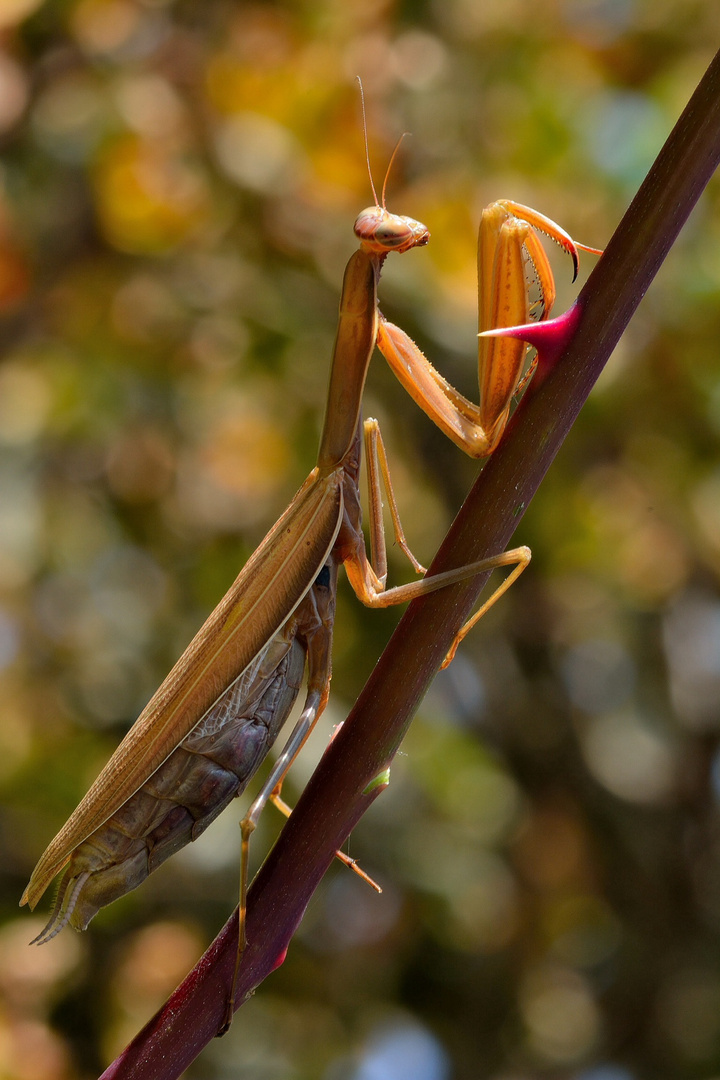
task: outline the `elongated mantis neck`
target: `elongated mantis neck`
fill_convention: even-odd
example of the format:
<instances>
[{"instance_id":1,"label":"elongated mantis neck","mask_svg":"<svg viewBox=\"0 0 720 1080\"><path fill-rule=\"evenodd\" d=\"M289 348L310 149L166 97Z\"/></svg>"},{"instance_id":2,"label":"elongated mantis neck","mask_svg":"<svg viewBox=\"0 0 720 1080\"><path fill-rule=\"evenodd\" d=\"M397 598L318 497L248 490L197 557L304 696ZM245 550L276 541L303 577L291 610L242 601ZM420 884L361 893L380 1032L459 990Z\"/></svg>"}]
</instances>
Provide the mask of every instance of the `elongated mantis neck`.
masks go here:
<instances>
[{"instance_id":1,"label":"elongated mantis neck","mask_svg":"<svg viewBox=\"0 0 720 1080\"><path fill-rule=\"evenodd\" d=\"M337 334L334 347L324 422L317 462L321 475L328 475L341 464L352 446L355 439L366 375L375 344L377 329L377 284L381 261L377 255L361 249L350 257L344 275Z\"/></svg>"}]
</instances>

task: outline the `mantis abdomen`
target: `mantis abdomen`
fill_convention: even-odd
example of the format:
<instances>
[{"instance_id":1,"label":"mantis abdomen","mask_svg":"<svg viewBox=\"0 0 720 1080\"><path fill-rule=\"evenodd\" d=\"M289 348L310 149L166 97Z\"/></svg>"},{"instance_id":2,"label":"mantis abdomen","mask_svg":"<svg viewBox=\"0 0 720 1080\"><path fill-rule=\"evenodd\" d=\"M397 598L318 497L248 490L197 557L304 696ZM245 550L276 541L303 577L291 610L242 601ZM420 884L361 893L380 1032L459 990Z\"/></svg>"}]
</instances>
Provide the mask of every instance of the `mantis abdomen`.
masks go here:
<instances>
[{"instance_id":1,"label":"mantis abdomen","mask_svg":"<svg viewBox=\"0 0 720 1080\"><path fill-rule=\"evenodd\" d=\"M187 843L197 838L234 798L242 793L277 737L295 702L302 680L307 650L297 635L297 621L293 618L218 700L215 705L136 793L74 850L62 880L51 919L37 940L48 941L68 923L78 930L85 929L98 910L138 886L152 871Z\"/></svg>"}]
</instances>

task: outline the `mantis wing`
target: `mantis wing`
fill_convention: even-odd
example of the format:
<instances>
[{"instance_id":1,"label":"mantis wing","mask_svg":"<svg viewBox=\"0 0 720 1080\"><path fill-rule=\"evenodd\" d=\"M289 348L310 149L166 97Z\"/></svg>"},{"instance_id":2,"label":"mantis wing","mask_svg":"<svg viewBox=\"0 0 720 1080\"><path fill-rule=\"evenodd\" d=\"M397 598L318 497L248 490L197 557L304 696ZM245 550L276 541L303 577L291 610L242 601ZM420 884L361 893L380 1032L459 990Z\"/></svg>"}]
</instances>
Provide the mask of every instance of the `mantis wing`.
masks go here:
<instances>
[{"instance_id":1,"label":"mantis wing","mask_svg":"<svg viewBox=\"0 0 720 1080\"><path fill-rule=\"evenodd\" d=\"M123 805L154 772L204 716L231 683L237 679L290 616L311 587L334 544L343 515L342 478L337 471L319 480L317 470L313 470L296 497L244 566L241 573L165 679L72 815L41 857L20 902L34 908L47 886L67 862L73 850Z\"/></svg>"}]
</instances>

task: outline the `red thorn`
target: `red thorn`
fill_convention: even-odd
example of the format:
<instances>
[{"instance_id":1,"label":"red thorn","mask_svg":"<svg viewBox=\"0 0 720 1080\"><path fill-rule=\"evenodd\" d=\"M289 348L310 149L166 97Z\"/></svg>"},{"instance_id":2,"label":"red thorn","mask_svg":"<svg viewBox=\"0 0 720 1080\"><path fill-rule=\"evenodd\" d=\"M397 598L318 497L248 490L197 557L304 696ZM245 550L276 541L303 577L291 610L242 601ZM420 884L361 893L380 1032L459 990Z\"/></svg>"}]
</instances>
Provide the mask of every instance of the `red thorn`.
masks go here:
<instances>
[{"instance_id":1,"label":"red thorn","mask_svg":"<svg viewBox=\"0 0 720 1080\"><path fill-rule=\"evenodd\" d=\"M286 958L288 950L287 946L282 949L275 960L271 969L273 971L280 967L284 962Z\"/></svg>"},{"instance_id":2,"label":"red thorn","mask_svg":"<svg viewBox=\"0 0 720 1080\"><path fill-rule=\"evenodd\" d=\"M485 337L509 337L524 341L537 349L539 365L545 367L554 364L566 348L573 336L580 320L581 308L576 301L566 312L559 316L542 322L531 323L520 326L496 329L483 332L478 336Z\"/></svg>"}]
</instances>

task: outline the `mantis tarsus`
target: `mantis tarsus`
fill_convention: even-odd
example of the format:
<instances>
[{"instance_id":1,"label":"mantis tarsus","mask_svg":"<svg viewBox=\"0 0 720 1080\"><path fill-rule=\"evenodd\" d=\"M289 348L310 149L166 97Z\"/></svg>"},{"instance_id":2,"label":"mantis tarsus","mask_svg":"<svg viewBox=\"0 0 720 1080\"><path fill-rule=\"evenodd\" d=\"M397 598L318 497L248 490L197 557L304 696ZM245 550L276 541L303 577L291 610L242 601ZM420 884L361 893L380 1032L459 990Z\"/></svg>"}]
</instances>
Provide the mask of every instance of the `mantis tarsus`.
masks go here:
<instances>
[{"instance_id":1,"label":"mantis tarsus","mask_svg":"<svg viewBox=\"0 0 720 1080\"><path fill-rule=\"evenodd\" d=\"M83 930L98 909L136 886L169 855L202 832L232 798L243 790L280 730L295 700L307 658L307 694L303 712L264 786L242 822L243 847L239 935L242 949L249 837L267 800L273 796L327 701L331 671L331 645L338 566L343 563L357 598L370 607L388 607L496 567L511 566L512 571L457 636L448 663L460 638L509 587L529 562L531 552L523 547L432 577L386 590L386 561L380 483L383 477L398 543L419 573L423 569L408 549L401 529L377 422L360 420L360 407L367 370L376 341L409 392L440 428L472 456L489 455L501 437L522 370L525 346L513 340L480 339L481 407L469 402L442 378L404 333L384 320L377 310L377 286L382 265L389 251L404 252L427 243L429 232L423 224L391 213L376 203L354 223L361 248L351 256L345 271L324 425L316 467L153 697L73 814L40 858L21 901L34 907L51 881L68 862L51 918L35 942L47 942L67 924ZM526 322L529 314L523 266L528 257L536 269L545 316L553 299L552 274L531 225L548 233L577 259L577 245L551 221L514 203L501 203L485 212L480 228L480 330ZM367 555L362 529L358 482L363 432L369 461L371 560Z\"/></svg>"}]
</instances>

